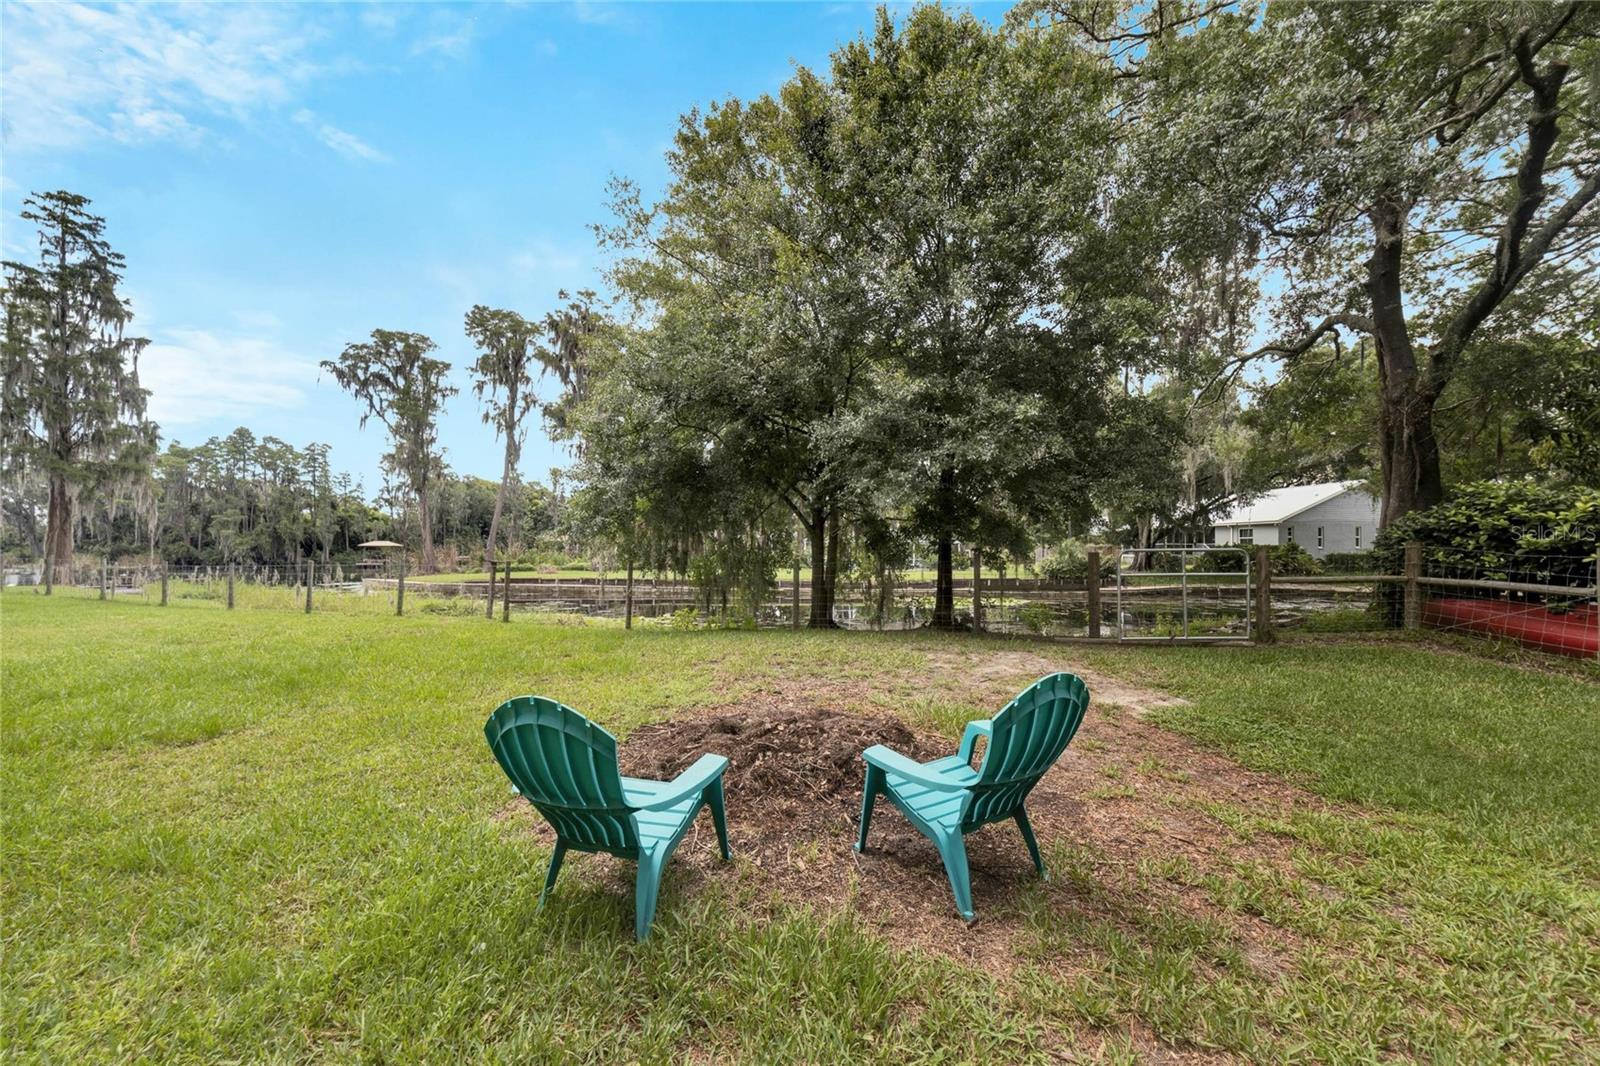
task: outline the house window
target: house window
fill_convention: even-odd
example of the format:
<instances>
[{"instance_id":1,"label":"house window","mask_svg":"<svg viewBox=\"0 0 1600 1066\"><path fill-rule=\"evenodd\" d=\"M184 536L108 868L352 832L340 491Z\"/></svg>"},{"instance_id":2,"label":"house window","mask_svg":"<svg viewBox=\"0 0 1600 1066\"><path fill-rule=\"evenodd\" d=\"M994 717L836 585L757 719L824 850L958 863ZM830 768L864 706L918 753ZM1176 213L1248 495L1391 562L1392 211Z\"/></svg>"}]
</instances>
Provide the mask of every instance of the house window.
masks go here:
<instances>
[{"instance_id":1,"label":"house window","mask_svg":"<svg viewBox=\"0 0 1600 1066\"><path fill-rule=\"evenodd\" d=\"M1294 544L1294 528L1291 526L1286 527L1285 540L1287 544Z\"/></svg>"},{"instance_id":2,"label":"house window","mask_svg":"<svg viewBox=\"0 0 1600 1066\"><path fill-rule=\"evenodd\" d=\"M1322 549L1324 546L1324 527L1318 526L1316 532L1316 545L1318 549Z\"/></svg>"},{"instance_id":3,"label":"house window","mask_svg":"<svg viewBox=\"0 0 1600 1066\"><path fill-rule=\"evenodd\" d=\"M1237 543L1243 545L1253 544L1253 527L1239 527L1237 531Z\"/></svg>"},{"instance_id":4,"label":"house window","mask_svg":"<svg viewBox=\"0 0 1600 1066\"><path fill-rule=\"evenodd\" d=\"M1361 549L1362 545L1361 527L1357 526L1354 530L1354 545L1357 550Z\"/></svg>"}]
</instances>

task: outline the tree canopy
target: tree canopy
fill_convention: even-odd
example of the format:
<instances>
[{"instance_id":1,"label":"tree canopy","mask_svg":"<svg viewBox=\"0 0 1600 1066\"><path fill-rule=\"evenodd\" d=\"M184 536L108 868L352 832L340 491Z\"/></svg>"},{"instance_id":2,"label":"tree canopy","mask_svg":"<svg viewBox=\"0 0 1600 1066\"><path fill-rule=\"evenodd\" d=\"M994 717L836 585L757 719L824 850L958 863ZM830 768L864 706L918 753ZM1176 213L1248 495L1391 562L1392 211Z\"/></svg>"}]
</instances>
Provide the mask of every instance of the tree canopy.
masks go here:
<instances>
[{"instance_id":1,"label":"tree canopy","mask_svg":"<svg viewBox=\"0 0 1600 1066\"><path fill-rule=\"evenodd\" d=\"M138 355L148 342L125 334L133 311L118 291L125 262L104 237L105 220L88 211L88 198L60 190L27 197L21 218L38 226L39 263L4 263L3 342L0 357L3 391L0 395L0 450L4 455L4 478L13 485L32 476L41 476L49 489L45 546L46 587L59 568L71 567L75 513L80 504L111 484L131 481L147 468L157 429L145 419L146 391L138 384Z\"/></svg>"},{"instance_id":2,"label":"tree canopy","mask_svg":"<svg viewBox=\"0 0 1600 1066\"><path fill-rule=\"evenodd\" d=\"M385 468L400 477L417 502L421 539L420 565L424 573L433 573L435 565L430 489L442 472L443 460L438 445L437 419L444 400L458 391L444 381L451 365L430 355L438 347L424 334L375 329L369 341L347 345L337 360L324 360L320 365L331 373L337 382L364 405L361 422L376 416L390 432L391 449L385 457Z\"/></svg>"}]
</instances>

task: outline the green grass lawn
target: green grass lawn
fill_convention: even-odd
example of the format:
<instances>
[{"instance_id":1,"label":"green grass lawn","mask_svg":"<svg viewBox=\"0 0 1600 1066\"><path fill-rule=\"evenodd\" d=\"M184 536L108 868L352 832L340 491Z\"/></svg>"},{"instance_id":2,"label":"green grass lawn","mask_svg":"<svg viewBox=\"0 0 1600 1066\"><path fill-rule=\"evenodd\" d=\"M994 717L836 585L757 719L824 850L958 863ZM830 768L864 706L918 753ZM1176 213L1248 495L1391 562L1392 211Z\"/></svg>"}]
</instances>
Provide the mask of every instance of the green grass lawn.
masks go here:
<instances>
[{"instance_id":1,"label":"green grass lawn","mask_svg":"<svg viewBox=\"0 0 1600 1066\"><path fill-rule=\"evenodd\" d=\"M910 634L678 631L519 617L513 624L422 613L395 619L379 602L304 615L265 599L229 613L212 597L113 603L8 589L0 601L3 966L0 976L4 1055L22 1061L552 1061L885 1061L1131 1060L1183 1049L1276 1061L1569 1061L1600 1056L1600 684L1578 672L1534 670L1408 641L1296 642L1269 648L1067 647ZM498 816L511 798L481 736L482 719L508 694L555 694L619 732L789 678L883 690L881 705L955 737L974 707L948 657L1021 652L1063 658L1188 700L1155 713L1163 724L1335 802L1272 816L1240 800L1196 809L1239 841L1271 841L1286 861L1196 865L1157 854L1121 866L1058 840L1045 845L1057 879L969 929L951 915L943 939L982 938L1019 925L1004 974L885 941L854 910L764 896L735 866L688 892L668 878L651 940L634 944L628 894L582 863L543 912L534 909L548 854L532 835ZM1281 965L1252 962L1237 932L1248 925L1281 946ZM1182 772L1182 767L1129 766L1127 780Z\"/></svg>"}]
</instances>

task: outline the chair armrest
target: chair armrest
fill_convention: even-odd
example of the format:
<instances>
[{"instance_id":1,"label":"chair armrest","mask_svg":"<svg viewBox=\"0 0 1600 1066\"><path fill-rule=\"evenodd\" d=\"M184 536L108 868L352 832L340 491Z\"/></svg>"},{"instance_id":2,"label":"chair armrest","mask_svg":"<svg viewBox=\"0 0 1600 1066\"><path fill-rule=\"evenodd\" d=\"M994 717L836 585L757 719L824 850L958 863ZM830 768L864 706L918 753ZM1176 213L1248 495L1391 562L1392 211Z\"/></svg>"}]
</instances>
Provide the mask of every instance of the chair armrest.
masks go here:
<instances>
[{"instance_id":1,"label":"chair armrest","mask_svg":"<svg viewBox=\"0 0 1600 1066\"><path fill-rule=\"evenodd\" d=\"M705 754L667 785L668 790L637 809L643 810L658 810L668 808L702 792L722 775L728 766L728 758L713 754Z\"/></svg>"},{"instance_id":2,"label":"chair armrest","mask_svg":"<svg viewBox=\"0 0 1600 1066\"><path fill-rule=\"evenodd\" d=\"M927 787L940 791L954 792L965 791L968 786L952 780L882 745L877 745L863 751L863 759L871 765L901 777L907 778Z\"/></svg>"},{"instance_id":3,"label":"chair armrest","mask_svg":"<svg viewBox=\"0 0 1600 1066\"><path fill-rule=\"evenodd\" d=\"M991 719L970 721L966 726L959 750L959 756L962 762L970 764L971 758L975 745L975 741L978 736L991 737L993 724Z\"/></svg>"}]
</instances>

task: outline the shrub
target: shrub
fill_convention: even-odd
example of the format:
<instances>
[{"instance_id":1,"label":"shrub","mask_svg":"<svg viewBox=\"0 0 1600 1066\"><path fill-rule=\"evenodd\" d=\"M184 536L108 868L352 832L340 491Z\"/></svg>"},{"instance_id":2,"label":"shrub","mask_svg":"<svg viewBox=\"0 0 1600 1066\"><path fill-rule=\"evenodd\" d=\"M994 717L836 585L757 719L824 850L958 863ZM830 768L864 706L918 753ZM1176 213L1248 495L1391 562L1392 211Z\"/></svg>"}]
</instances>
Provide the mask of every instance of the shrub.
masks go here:
<instances>
[{"instance_id":1,"label":"shrub","mask_svg":"<svg viewBox=\"0 0 1600 1066\"><path fill-rule=\"evenodd\" d=\"M1322 565L1298 544L1292 543L1266 547L1273 575L1282 576L1310 575L1322 573ZM1254 548L1244 545L1244 551L1225 550L1193 555L1190 565L1191 570L1231 573L1243 573L1246 568L1247 553L1253 567Z\"/></svg>"},{"instance_id":2,"label":"shrub","mask_svg":"<svg viewBox=\"0 0 1600 1066\"><path fill-rule=\"evenodd\" d=\"M1225 550L1194 554L1189 569L1203 571L1234 573L1243 573L1246 567L1247 555L1244 551Z\"/></svg>"},{"instance_id":3,"label":"shrub","mask_svg":"<svg viewBox=\"0 0 1600 1066\"><path fill-rule=\"evenodd\" d=\"M1302 547L1295 543L1290 543L1268 547L1268 559L1273 575L1294 576L1313 575L1321 573L1323 566Z\"/></svg>"},{"instance_id":4,"label":"shrub","mask_svg":"<svg viewBox=\"0 0 1600 1066\"><path fill-rule=\"evenodd\" d=\"M1174 552L1154 552L1149 555L1149 570L1158 573L1175 573L1183 567L1184 556L1180 553Z\"/></svg>"},{"instance_id":5,"label":"shrub","mask_svg":"<svg viewBox=\"0 0 1600 1066\"><path fill-rule=\"evenodd\" d=\"M1356 552L1336 552L1327 554L1321 562L1328 572L1336 574L1368 574L1380 572L1380 561L1374 551L1358 551Z\"/></svg>"},{"instance_id":6,"label":"shrub","mask_svg":"<svg viewBox=\"0 0 1600 1066\"><path fill-rule=\"evenodd\" d=\"M1041 634L1054 616L1054 612L1049 604L1033 601L1028 601L1021 605L1018 614L1019 620L1028 631L1035 634Z\"/></svg>"},{"instance_id":7,"label":"shrub","mask_svg":"<svg viewBox=\"0 0 1600 1066\"><path fill-rule=\"evenodd\" d=\"M1068 541L1056 547L1038 567L1037 571L1044 580L1055 582L1082 582L1088 579L1087 549L1078 541ZM1101 548L1101 580L1115 576L1118 553L1117 548Z\"/></svg>"},{"instance_id":8,"label":"shrub","mask_svg":"<svg viewBox=\"0 0 1600 1066\"><path fill-rule=\"evenodd\" d=\"M678 609L665 616L662 620L662 624L669 628L677 630L691 630L698 627L698 610L694 607L690 606Z\"/></svg>"},{"instance_id":9,"label":"shrub","mask_svg":"<svg viewBox=\"0 0 1600 1066\"><path fill-rule=\"evenodd\" d=\"M1526 482L1479 482L1458 487L1447 501L1428 510L1413 512L1393 523L1376 538L1373 554L1387 572L1401 572L1405 543L1415 540L1424 544L1431 573L1548 584L1587 585L1592 578L1597 543L1600 539L1600 489L1553 489Z\"/></svg>"}]
</instances>

